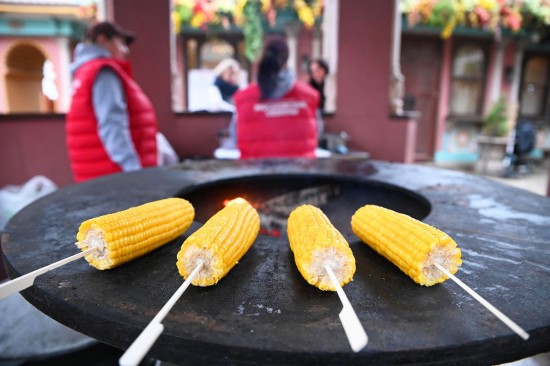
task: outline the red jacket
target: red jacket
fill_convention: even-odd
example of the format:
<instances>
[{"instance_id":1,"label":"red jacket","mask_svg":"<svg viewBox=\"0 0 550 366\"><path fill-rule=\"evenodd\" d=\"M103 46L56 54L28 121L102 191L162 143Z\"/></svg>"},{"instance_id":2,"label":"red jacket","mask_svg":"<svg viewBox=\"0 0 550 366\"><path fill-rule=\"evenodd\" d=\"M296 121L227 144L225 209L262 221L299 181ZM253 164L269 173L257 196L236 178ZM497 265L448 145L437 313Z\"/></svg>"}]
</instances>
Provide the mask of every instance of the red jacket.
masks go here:
<instances>
[{"instance_id":1,"label":"red jacket","mask_svg":"<svg viewBox=\"0 0 550 366\"><path fill-rule=\"evenodd\" d=\"M68 151L74 178L78 182L104 175L121 172L121 168L110 159L102 143L97 131L97 122L94 111L92 97L93 84L99 71L104 67L108 67L114 70L120 78L125 92L128 111L130 133L136 150L140 158L141 166L145 167L157 165L157 147L156 143L157 121L153 107L147 97L125 69L125 64L113 59L101 58L89 62L83 65L76 71L73 81L75 87L71 106L67 116L66 128Z\"/></svg>"},{"instance_id":2,"label":"red jacket","mask_svg":"<svg viewBox=\"0 0 550 366\"><path fill-rule=\"evenodd\" d=\"M319 102L319 94L307 84L297 81L292 89L282 98L262 101L259 88L256 83L235 94L234 99L237 111L237 133L238 147L241 153L241 159L254 158L285 157L306 157L311 158L315 157L315 150L317 146L317 131L316 112Z\"/></svg>"}]
</instances>

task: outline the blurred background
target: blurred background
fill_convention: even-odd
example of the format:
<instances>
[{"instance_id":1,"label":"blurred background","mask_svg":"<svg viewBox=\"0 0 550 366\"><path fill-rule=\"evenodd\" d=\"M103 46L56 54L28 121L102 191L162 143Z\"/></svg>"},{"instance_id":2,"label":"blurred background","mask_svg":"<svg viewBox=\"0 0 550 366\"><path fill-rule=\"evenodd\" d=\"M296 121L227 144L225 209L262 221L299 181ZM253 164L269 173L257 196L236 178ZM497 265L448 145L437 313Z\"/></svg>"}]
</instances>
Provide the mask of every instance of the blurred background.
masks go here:
<instances>
[{"instance_id":1,"label":"blurred background","mask_svg":"<svg viewBox=\"0 0 550 366\"><path fill-rule=\"evenodd\" d=\"M0 0L0 205L6 220L25 204L57 188L73 184L65 143L65 116L71 100L71 77L69 69L76 44L81 41L88 25L109 19L136 33L137 39L130 52L136 79L151 100L159 118L159 127L181 160L212 158L232 115L227 112L208 112L203 103L205 85L211 82L216 64L228 56L240 62L243 86L253 81L264 37L272 33L286 34L290 48L289 65L301 80L307 80L309 61L318 57L326 60L330 70L325 83L326 107L323 116L325 127L324 144L337 158L360 157L410 164L424 164L467 171L543 195L550 195L548 178L550 143L550 0L383 0L359 1L317 0L116 0ZM37 325L23 321L34 311L21 300L0 303L0 345L0 365L27 363L39 356L34 351L21 355L11 347L25 343L11 333L26 334ZM71 352L95 350L93 341L51 326L69 338L63 345L29 343L51 357L70 348ZM22 312L8 323L8 315L14 308Z\"/></svg>"}]
</instances>

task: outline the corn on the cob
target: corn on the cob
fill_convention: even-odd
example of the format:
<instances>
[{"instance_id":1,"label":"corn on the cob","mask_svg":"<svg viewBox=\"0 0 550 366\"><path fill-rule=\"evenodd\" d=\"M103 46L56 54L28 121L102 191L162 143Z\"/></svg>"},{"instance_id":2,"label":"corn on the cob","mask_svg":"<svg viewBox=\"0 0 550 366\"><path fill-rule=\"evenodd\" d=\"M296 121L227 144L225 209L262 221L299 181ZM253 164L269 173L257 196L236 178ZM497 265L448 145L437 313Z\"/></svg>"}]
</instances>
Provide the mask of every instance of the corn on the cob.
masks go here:
<instances>
[{"instance_id":1,"label":"corn on the cob","mask_svg":"<svg viewBox=\"0 0 550 366\"><path fill-rule=\"evenodd\" d=\"M258 234L260 226L260 220L257 211L245 200L240 197L231 201L207 221L203 226L184 241L177 255L177 267L181 276L187 278L198 264L202 260L203 266L191 283L196 286L207 286L214 285L233 268L252 245Z\"/></svg>"},{"instance_id":2,"label":"corn on the cob","mask_svg":"<svg viewBox=\"0 0 550 366\"><path fill-rule=\"evenodd\" d=\"M193 221L195 212L193 206L186 200L179 198L167 198L130 208L126 210L101 216L84 221L80 226L76 244L82 251L95 247L99 249L84 257L90 264L100 270L109 269L130 261L139 257L167 243L181 235L187 230Z\"/></svg>"},{"instance_id":3,"label":"corn on the cob","mask_svg":"<svg viewBox=\"0 0 550 366\"><path fill-rule=\"evenodd\" d=\"M461 252L454 240L444 232L411 217L379 206L367 205L357 210L351 221L352 230L360 239L394 264L417 283L426 286L430 286L444 281L449 278L435 267L433 263L437 263L446 268L452 274L456 273L461 263Z\"/></svg>"},{"instance_id":4,"label":"corn on the cob","mask_svg":"<svg viewBox=\"0 0 550 366\"><path fill-rule=\"evenodd\" d=\"M307 282L325 291L337 291L325 268L325 263L329 264L341 286L351 281L356 269L355 259L349 245L343 236L331 223L325 214L318 208L311 205L302 205L293 210L289 216L287 229L290 247L294 255L296 264L299 271Z\"/></svg>"}]
</instances>

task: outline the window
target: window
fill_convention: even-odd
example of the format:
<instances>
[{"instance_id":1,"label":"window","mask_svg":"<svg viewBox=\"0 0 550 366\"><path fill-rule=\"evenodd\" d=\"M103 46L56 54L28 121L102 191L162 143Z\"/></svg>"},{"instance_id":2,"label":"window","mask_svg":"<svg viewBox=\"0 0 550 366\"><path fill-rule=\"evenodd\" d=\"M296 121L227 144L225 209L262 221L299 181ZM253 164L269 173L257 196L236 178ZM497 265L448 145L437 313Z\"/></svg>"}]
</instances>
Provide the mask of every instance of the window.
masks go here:
<instances>
[{"instance_id":1,"label":"window","mask_svg":"<svg viewBox=\"0 0 550 366\"><path fill-rule=\"evenodd\" d=\"M451 88L450 111L451 115L474 116L480 116L483 99L486 58L484 50L479 45L466 44L468 45L462 45L456 48L453 60L451 79Z\"/></svg>"},{"instance_id":2,"label":"window","mask_svg":"<svg viewBox=\"0 0 550 366\"><path fill-rule=\"evenodd\" d=\"M536 117L540 117L544 115L545 103L548 97L548 78L549 60L544 57L539 56L528 58L525 64L523 79L521 84L520 107L520 116Z\"/></svg>"},{"instance_id":3,"label":"window","mask_svg":"<svg viewBox=\"0 0 550 366\"><path fill-rule=\"evenodd\" d=\"M213 82L215 78L213 69L217 66L219 62L227 58L233 58L238 62L241 68L241 87L248 85L249 64L244 55L244 40L242 34L229 32L215 35L197 32L182 32L179 36L181 39L183 58L181 64L177 67L183 71L184 89L181 94L184 96L183 100L185 104L177 109L192 111L204 111L208 109L208 88Z\"/></svg>"},{"instance_id":4,"label":"window","mask_svg":"<svg viewBox=\"0 0 550 366\"><path fill-rule=\"evenodd\" d=\"M253 36L245 42L243 31L235 20L236 2L218 2L211 7L204 7L198 10L191 7L196 1L179 2L172 0L172 19L174 23L171 35L172 107L175 112L204 111L204 92L205 86L211 85L212 71L221 55L229 56L238 61L243 71L241 77L245 85L253 81L257 70L257 63L249 61L245 54L250 58L250 45L258 44ZM324 109L328 112L335 112L336 95L338 34L337 30L338 18L339 0L309 0L305 2L265 2L269 8L267 13L263 6L259 7L264 36L271 33L278 33L287 35L289 47L288 67L296 73L297 79L308 80L307 63L311 58L323 58L329 65L330 72L325 82L326 105ZM298 13L297 9L304 3L308 11Z\"/></svg>"}]
</instances>

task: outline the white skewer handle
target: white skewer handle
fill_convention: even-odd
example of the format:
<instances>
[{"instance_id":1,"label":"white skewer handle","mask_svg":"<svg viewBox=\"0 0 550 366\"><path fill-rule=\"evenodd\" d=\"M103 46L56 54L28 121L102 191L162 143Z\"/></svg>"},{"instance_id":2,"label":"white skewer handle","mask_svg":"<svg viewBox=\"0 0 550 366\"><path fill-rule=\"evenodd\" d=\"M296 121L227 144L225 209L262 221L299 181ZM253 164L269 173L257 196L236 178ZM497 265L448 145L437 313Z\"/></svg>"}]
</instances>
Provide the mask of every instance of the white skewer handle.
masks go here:
<instances>
[{"instance_id":1,"label":"white skewer handle","mask_svg":"<svg viewBox=\"0 0 550 366\"><path fill-rule=\"evenodd\" d=\"M325 264L325 268L335 287L338 295L343 306L343 308L339 315L341 321L345 332L351 347L354 352L358 352L366 346L368 342L368 337L350 302L331 268L329 264Z\"/></svg>"},{"instance_id":2,"label":"white skewer handle","mask_svg":"<svg viewBox=\"0 0 550 366\"><path fill-rule=\"evenodd\" d=\"M442 266L437 263L434 263L435 266L447 276L450 278L467 292L485 307L517 334L526 341L529 337L529 334L523 329L508 317L468 286L447 270Z\"/></svg>"},{"instance_id":3,"label":"white skewer handle","mask_svg":"<svg viewBox=\"0 0 550 366\"><path fill-rule=\"evenodd\" d=\"M137 366L147 353L163 331L164 327L161 323L151 321L149 324L135 340L119 360L119 366Z\"/></svg>"},{"instance_id":4,"label":"white skewer handle","mask_svg":"<svg viewBox=\"0 0 550 366\"><path fill-rule=\"evenodd\" d=\"M95 247L82 252L51 264L38 269L34 271L24 275L0 285L0 299L8 296L14 293L19 292L33 285L35 278L40 275L46 272L56 268L92 253L94 251L98 249Z\"/></svg>"},{"instance_id":5,"label":"white skewer handle","mask_svg":"<svg viewBox=\"0 0 550 366\"><path fill-rule=\"evenodd\" d=\"M129 347L119 360L119 366L137 366L153 345L163 331L164 327L161 323L163 319L189 286L194 278L203 266L203 262L201 260L197 266L185 281L172 296L142 332Z\"/></svg>"}]
</instances>

